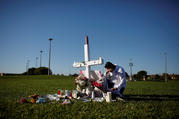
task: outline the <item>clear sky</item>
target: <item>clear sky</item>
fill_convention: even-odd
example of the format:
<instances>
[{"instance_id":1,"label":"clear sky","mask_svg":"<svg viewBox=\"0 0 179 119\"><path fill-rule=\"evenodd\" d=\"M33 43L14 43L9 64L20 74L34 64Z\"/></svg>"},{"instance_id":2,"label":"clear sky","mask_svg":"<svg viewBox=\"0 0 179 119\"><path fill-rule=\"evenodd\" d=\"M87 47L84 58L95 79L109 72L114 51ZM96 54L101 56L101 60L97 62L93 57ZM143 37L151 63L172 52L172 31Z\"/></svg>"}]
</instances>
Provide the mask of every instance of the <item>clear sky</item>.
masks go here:
<instances>
[{"instance_id":1,"label":"clear sky","mask_svg":"<svg viewBox=\"0 0 179 119\"><path fill-rule=\"evenodd\" d=\"M94 60L99 58L99 56L103 57L104 62L110 61L123 67L129 74L129 60L131 59L134 64L133 69L134 73L135 73L141 70L146 70L150 74L162 74L164 71L164 52L167 52L168 73L179 73L179 0L0 0L0 72L9 73L20 73L25 72L27 60L30 60L30 67L35 67L36 61L36 57L40 57L40 50L44 50L42 57L42 66L48 67L48 60L49 38L53 38L52 45L51 70L56 74L66 74L78 72L81 69L76 69L72 67L73 62L84 61L84 53L83 49L85 41L85 35L89 36L91 59ZM92 68L104 71L104 65L100 65ZM38 67L39 65L39 59L38 61Z\"/></svg>"}]
</instances>

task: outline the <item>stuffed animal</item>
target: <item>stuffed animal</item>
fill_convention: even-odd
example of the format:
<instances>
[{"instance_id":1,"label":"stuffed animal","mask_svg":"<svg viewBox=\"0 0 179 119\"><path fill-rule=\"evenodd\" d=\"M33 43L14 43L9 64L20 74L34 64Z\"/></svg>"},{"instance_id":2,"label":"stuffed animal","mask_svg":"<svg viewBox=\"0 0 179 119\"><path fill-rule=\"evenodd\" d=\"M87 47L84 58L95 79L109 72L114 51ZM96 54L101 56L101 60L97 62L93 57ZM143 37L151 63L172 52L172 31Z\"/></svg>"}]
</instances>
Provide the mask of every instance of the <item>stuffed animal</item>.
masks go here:
<instances>
[{"instance_id":1,"label":"stuffed animal","mask_svg":"<svg viewBox=\"0 0 179 119\"><path fill-rule=\"evenodd\" d=\"M89 85L89 80L82 74L81 74L75 78L75 82L76 88L77 91L82 92L84 88L85 90Z\"/></svg>"}]
</instances>

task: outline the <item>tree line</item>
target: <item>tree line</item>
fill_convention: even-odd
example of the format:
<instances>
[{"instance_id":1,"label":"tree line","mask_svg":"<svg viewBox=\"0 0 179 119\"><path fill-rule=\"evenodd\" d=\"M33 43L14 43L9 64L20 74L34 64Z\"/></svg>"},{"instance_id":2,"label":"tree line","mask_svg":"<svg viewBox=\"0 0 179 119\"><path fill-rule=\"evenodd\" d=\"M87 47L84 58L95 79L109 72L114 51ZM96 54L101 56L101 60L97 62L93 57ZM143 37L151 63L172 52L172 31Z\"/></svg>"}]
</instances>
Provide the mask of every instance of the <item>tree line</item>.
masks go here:
<instances>
[{"instance_id":1,"label":"tree line","mask_svg":"<svg viewBox=\"0 0 179 119\"><path fill-rule=\"evenodd\" d=\"M133 77L133 80L140 81L144 80L149 81L161 81L165 80L165 73L161 74L162 75L157 74L149 75L148 76L147 71L143 70L140 71L136 73L138 74L135 74L131 77ZM168 74L167 72L166 76L167 80L179 80L179 75L175 74ZM127 75L126 75L128 79L129 77L128 73Z\"/></svg>"},{"instance_id":2,"label":"tree line","mask_svg":"<svg viewBox=\"0 0 179 119\"><path fill-rule=\"evenodd\" d=\"M133 81L144 81L142 80L149 81L161 81L165 80L165 73L164 73L161 75L158 74L150 75L147 74L147 71L143 70L140 71L136 73L138 74L134 74L132 77ZM28 71L27 71L21 74L26 75L48 75L48 68L46 67L41 67L37 68L31 67L33 68L29 68ZM171 74L166 74L167 78L166 76L167 80L175 79L179 80L179 75ZM74 73L76 74L69 74L69 76L71 76L75 77L79 74ZM126 71L126 76L127 80L129 80L129 76L130 77ZM50 74L51 76L52 72L50 69Z\"/></svg>"},{"instance_id":3,"label":"tree line","mask_svg":"<svg viewBox=\"0 0 179 119\"><path fill-rule=\"evenodd\" d=\"M31 67L33 68L29 68L28 71L24 72L23 75L48 75L48 68L46 67L41 67L37 68ZM51 76L52 72L50 69L50 74Z\"/></svg>"}]
</instances>

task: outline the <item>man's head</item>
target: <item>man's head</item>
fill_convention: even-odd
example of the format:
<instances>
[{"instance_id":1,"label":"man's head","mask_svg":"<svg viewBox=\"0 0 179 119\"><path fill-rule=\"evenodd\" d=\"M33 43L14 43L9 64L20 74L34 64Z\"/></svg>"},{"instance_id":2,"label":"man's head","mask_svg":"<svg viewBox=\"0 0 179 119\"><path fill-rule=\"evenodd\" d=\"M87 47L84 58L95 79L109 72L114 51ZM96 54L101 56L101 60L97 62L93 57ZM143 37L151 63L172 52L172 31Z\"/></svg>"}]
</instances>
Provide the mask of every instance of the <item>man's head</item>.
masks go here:
<instances>
[{"instance_id":1,"label":"man's head","mask_svg":"<svg viewBox=\"0 0 179 119\"><path fill-rule=\"evenodd\" d=\"M113 72L115 70L116 66L110 62L106 62L105 66L106 70L106 72Z\"/></svg>"}]
</instances>

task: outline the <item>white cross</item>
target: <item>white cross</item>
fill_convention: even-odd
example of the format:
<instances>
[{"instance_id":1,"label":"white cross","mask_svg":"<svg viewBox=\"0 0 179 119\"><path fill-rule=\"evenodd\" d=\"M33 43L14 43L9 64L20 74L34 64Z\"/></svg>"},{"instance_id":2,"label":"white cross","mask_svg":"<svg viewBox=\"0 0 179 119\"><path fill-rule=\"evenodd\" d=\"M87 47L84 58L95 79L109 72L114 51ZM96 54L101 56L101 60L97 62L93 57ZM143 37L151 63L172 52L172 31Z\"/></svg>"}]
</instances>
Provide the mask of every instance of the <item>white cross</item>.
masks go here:
<instances>
[{"instance_id":1,"label":"white cross","mask_svg":"<svg viewBox=\"0 0 179 119\"><path fill-rule=\"evenodd\" d=\"M86 68L85 71L85 76L88 78L90 78L90 74L91 66L102 64L103 64L103 60L102 57L98 57L100 58L98 60L94 60L90 61L89 48L88 40L88 36L86 36L86 42L84 46L84 55L85 61L83 62L74 62L73 67L77 67L75 68L81 67L85 67Z\"/></svg>"}]
</instances>

